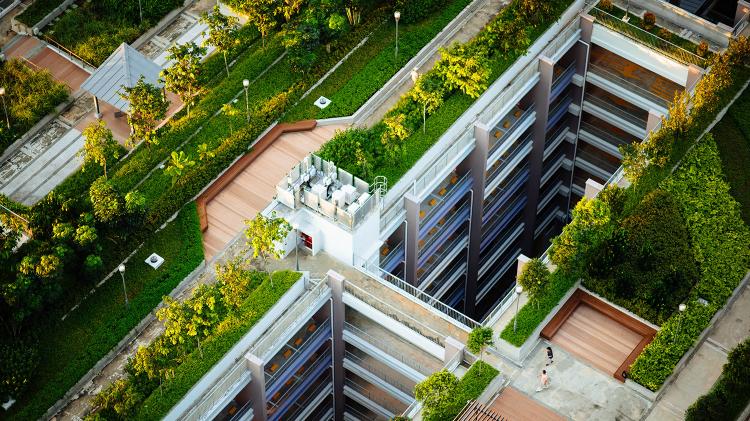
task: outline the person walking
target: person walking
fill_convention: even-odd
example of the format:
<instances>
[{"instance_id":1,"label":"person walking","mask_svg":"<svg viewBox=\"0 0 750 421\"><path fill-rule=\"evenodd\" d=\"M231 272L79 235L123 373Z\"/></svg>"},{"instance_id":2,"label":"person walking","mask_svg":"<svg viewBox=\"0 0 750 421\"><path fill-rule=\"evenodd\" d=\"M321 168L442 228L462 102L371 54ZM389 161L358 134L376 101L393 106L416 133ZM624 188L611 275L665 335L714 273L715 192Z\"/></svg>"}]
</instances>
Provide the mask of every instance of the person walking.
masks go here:
<instances>
[{"instance_id":1,"label":"person walking","mask_svg":"<svg viewBox=\"0 0 750 421\"><path fill-rule=\"evenodd\" d=\"M553 362L553 352L551 348L549 346L546 348L547 360L546 366L550 366Z\"/></svg>"},{"instance_id":2,"label":"person walking","mask_svg":"<svg viewBox=\"0 0 750 421\"><path fill-rule=\"evenodd\" d=\"M539 386L536 390L536 392L539 392L543 390L548 388L550 383L550 380L546 370L542 370L542 373L539 378Z\"/></svg>"}]
</instances>

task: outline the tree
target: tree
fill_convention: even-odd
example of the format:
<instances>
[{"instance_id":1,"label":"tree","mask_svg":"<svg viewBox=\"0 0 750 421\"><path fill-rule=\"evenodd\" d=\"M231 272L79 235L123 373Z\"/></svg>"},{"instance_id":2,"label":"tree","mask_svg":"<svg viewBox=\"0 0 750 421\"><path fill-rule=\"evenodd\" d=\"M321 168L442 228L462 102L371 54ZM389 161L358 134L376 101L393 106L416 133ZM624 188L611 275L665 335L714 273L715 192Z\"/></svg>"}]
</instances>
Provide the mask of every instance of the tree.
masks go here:
<instances>
[{"instance_id":1,"label":"tree","mask_svg":"<svg viewBox=\"0 0 750 421\"><path fill-rule=\"evenodd\" d=\"M285 29L282 33L283 37L283 44L287 49L289 62L293 69L297 71L302 72L309 68L316 58L314 51L319 45L320 37L320 32L316 25L313 25L306 22L303 22L297 26Z\"/></svg>"},{"instance_id":2,"label":"tree","mask_svg":"<svg viewBox=\"0 0 750 421\"><path fill-rule=\"evenodd\" d=\"M434 68L438 75L444 82L446 88L450 90L459 89L465 94L473 98L478 98L487 87L490 74L490 70L485 64L482 56L478 56L468 49L456 42L450 49L440 48L441 58L436 64Z\"/></svg>"},{"instance_id":3,"label":"tree","mask_svg":"<svg viewBox=\"0 0 750 421\"><path fill-rule=\"evenodd\" d=\"M177 152L173 151L171 154L170 164L164 169L164 173L172 178L172 185L174 185L181 176L186 172L188 168L193 166L197 163L186 155L184 151Z\"/></svg>"},{"instance_id":4,"label":"tree","mask_svg":"<svg viewBox=\"0 0 750 421\"><path fill-rule=\"evenodd\" d=\"M248 19L248 23L256 27L262 36L262 46L265 47L265 39L269 31L273 29L277 24L275 15L276 15L277 0L254 0L243 2L240 8L241 12L246 15Z\"/></svg>"},{"instance_id":5,"label":"tree","mask_svg":"<svg viewBox=\"0 0 750 421\"><path fill-rule=\"evenodd\" d=\"M249 294L251 290L251 285L255 279L255 273L250 271L245 259L238 256L221 265L216 264L216 276L224 305L230 309L237 309Z\"/></svg>"},{"instance_id":6,"label":"tree","mask_svg":"<svg viewBox=\"0 0 750 421\"><path fill-rule=\"evenodd\" d=\"M114 138L111 131L103 120L97 120L86 127L83 132L84 142L84 147L77 153L84 158L84 164L93 162L103 167L105 179L107 177L107 161L110 157L119 158L119 149L117 141Z\"/></svg>"},{"instance_id":7,"label":"tree","mask_svg":"<svg viewBox=\"0 0 750 421\"><path fill-rule=\"evenodd\" d=\"M222 113L227 117L230 129L230 135L233 135L233 120L240 112L238 108L234 106L234 102L230 102L222 105Z\"/></svg>"},{"instance_id":8,"label":"tree","mask_svg":"<svg viewBox=\"0 0 750 421\"><path fill-rule=\"evenodd\" d=\"M276 13L282 15L287 23L290 21L292 16L299 12L305 0L281 0L281 4L276 8Z\"/></svg>"},{"instance_id":9,"label":"tree","mask_svg":"<svg viewBox=\"0 0 750 421\"><path fill-rule=\"evenodd\" d=\"M0 353L3 357L3 364L0 364L0 399L5 401L7 397L19 398L23 394L32 378L39 361L38 352L37 347L19 340L4 341L0 346Z\"/></svg>"},{"instance_id":10,"label":"tree","mask_svg":"<svg viewBox=\"0 0 750 421\"><path fill-rule=\"evenodd\" d=\"M540 300L547 290L549 283L550 273L546 265L539 258L534 258L529 261L524 268L518 279L518 281L528 295L530 300L538 306Z\"/></svg>"},{"instance_id":11,"label":"tree","mask_svg":"<svg viewBox=\"0 0 750 421\"><path fill-rule=\"evenodd\" d=\"M410 92L410 96L417 102L423 105L423 132L426 132L426 117L428 112L431 113L442 105L445 94L442 81L435 74L431 72L419 77L414 87Z\"/></svg>"},{"instance_id":12,"label":"tree","mask_svg":"<svg viewBox=\"0 0 750 421\"><path fill-rule=\"evenodd\" d=\"M396 159L402 150L402 143L410 134L404 123L406 122L406 115L401 113L383 118L383 122L385 129L381 136L381 142L390 158Z\"/></svg>"},{"instance_id":13,"label":"tree","mask_svg":"<svg viewBox=\"0 0 750 421\"><path fill-rule=\"evenodd\" d=\"M137 82L133 87L123 86L120 96L129 103L128 121L131 127L132 132L130 137L127 142L128 146L133 147L139 140L143 140L147 145L154 144L158 144L158 140L155 136L155 130L160 121L165 118L169 103L165 98L161 89L146 82L143 76Z\"/></svg>"},{"instance_id":14,"label":"tree","mask_svg":"<svg viewBox=\"0 0 750 421\"><path fill-rule=\"evenodd\" d=\"M500 19L492 22L489 26L487 30L482 33L483 44L485 44L492 49L498 49L506 54L511 53L518 55L524 54L531 41L526 28L526 25L522 19L505 20Z\"/></svg>"},{"instance_id":15,"label":"tree","mask_svg":"<svg viewBox=\"0 0 750 421\"><path fill-rule=\"evenodd\" d=\"M90 187L89 194L95 216L101 223L108 223L116 220L122 215L123 207L122 198L112 185L103 177L99 177Z\"/></svg>"},{"instance_id":16,"label":"tree","mask_svg":"<svg viewBox=\"0 0 750 421\"><path fill-rule=\"evenodd\" d=\"M520 0L519 4L518 4L521 15L526 18L536 23L545 18L551 10L551 2L544 0Z\"/></svg>"},{"instance_id":17,"label":"tree","mask_svg":"<svg viewBox=\"0 0 750 421\"><path fill-rule=\"evenodd\" d=\"M187 335L196 339L199 352L203 357L201 346L201 339L206 337L211 333L213 329L223 317L225 308L221 305L222 301L220 297L219 290L215 285L210 286L203 284L194 289L192 297L186 302L191 312L185 327Z\"/></svg>"},{"instance_id":18,"label":"tree","mask_svg":"<svg viewBox=\"0 0 750 421\"><path fill-rule=\"evenodd\" d=\"M272 212L270 217L266 217L262 213L258 213L254 219L245 221L246 226L245 233L247 240L247 244L252 250L252 258L260 260L259 265L262 271L267 272L271 283L273 282L272 273L266 269L268 258L280 259L283 255L283 251L276 246L286 239L291 229L291 225L283 218L277 218L275 212Z\"/></svg>"},{"instance_id":19,"label":"tree","mask_svg":"<svg viewBox=\"0 0 750 421\"><path fill-rule=\"evenodd\" d=\"M434 373L421 382L416 385L414 391L415 399L423 403L423 419L430 419L434 414L439 414L454 403L457 395L458 381L457 377L446 369L443 369Z\"/></svg>"},{"instance_id":20,"label":"tree","mask_svg":"<svg viewBox=\"0 0 750 421\"><path fill-rule=\"evenodd\" d=\"M229 71L228 66L227 55L233 46L239 43L237 35L238 18L222 14L218 5L215 5L211 13L204 13L201 17L201 22L207 24L208 28L207 36L203 42L203 47L210 45L214 46L217 50L223 54L227 76L229 76ZM202 33L206 37L206 31Z\"/></svg>"},{"instance_id":21,"label":"tree","mask_svg":"<svg viewBox=\"0 0 750 421\"><path fill-rule=\"evenodd\" d=\"M483 353L486 347L493 345L493 330L489 327L481 327L481 326L473 329L468 336L467 347L471 353L479 353L480 361L483 359ZM479 369L481 374L481 366L480 364Z\"/></svg>"},{"instance_id":22,"label":"tree","mask_svg":"<svg viewBox=\"0 0 750 421\"><path fill-rule=\"evenodd\" d=\"M190 108L195 98L200 93L200 84L199 80L200 70L200 62L201 58L206 52L206 48L197 46L194 42L189 42L181 45L174 45L167 50L168 54L167 59L173 63L169 68L162 70L161 76L164 81L166 89L175 93L179 96L181 100L187 107L188 116L190 116Z\"/></svg>"}]
</instances>

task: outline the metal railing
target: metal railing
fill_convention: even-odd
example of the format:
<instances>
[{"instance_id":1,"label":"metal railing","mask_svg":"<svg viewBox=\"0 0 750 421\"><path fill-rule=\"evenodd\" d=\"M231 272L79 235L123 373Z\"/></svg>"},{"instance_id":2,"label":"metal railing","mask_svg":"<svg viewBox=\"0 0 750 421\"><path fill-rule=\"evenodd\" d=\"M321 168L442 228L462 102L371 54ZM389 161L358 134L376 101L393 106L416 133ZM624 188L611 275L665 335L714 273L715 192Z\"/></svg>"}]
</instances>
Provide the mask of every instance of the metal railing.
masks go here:
<instances>
[{"instance_id":1,"label":"metal railing","mask_svg":"<svg viewBox=\"0 0 750 421\"><path fill-rule=\"evenodd\" d=\"M52 38L46 35L43 35L44 41L50 44L57 49L62 53L69 56L69 59L74 62L77 60L81 63L81 67L88 66L93 69L96 69L97 67L82 58Z\"/></svg>"},{"instance_id":2,"label":"metal railing","mask_svg":"<svg viewBox=\"0 0 750 421\"><path fill-rule=\"evenodd\" d=\"M322 392L331 387L331 376L327 376L322 382L311 391L305 393L305 398L298 402L295 403L295 409L291 412L287 411L285 418L290 419L296 419L299 413L309 407L313 401L315 401Z\"/></svg>"},{"instance_id":3,"label":"metal railing","mask_svg":"<svg viewBox=\"0 0 750 421\"><path fill-rule=\"evenodd\" d=\"M441 180L445 177L440 176L444 171L454 168L462 156L461 152L466 148L475 142L474 134L472 129L467 129L452 145L448 151L440 156L421 177L414 181L412 189L414 195L421 198L424 194L426 190L431 188L434 184L436 180Z\"/></svg>"},{"instance_id":4,"label":"metal railing","mask_svg":"<svg viewBox=\"0 0 750 421\"><path fill-rule=\"evenodd\" d=\"M392 397L386 392L377 390L378 393L374 393L362 385L350 378L345 378L345 385L349 387L379 406L394 414L401 413L402 408L397 407L392 400L397 400Z\"/></svg>"},{"instance_id":5,"label":"metal railing","mask_svg":"<svg viewBox=\"0 0 750 421\"><path fill-rule=\"evenodd\" d=\"M634 83L602 65L590 62L588 71L594 75L598 75L607 80L623 88L623 89L635 91L635 93L662 107L667 108L671 100L658 96L649 90Z\"/></svg>"},{"instance_id":6,"label":"metal railing","mask_svg":"<svg viewBox=\"0 0 750 421\"><path fill-rule=\"evenodd\" d=\"M590 94L586 94L584 98L584 102L588 102L593 105L604 110L613 115L618 117L639 128L644 130L647 124L646 120L623 109L600 97Z\"/></svg>"},{"instance_id":7,"label":"metal railing","mask_svg":"<svg viewBox=\"0 0 750 421\"><path fill-rule=\"evenodd\" d=\"M695 64L705 69L707 65L707 60L652 33L631 24L596 7L592 7L589 13L596 18L596 22L658 52L676 60L684 64Z\"/></svg>"},{"instance_id":8,"label":"metal railing","mask_svg":"<svg viewBox=\"0 0 750 421\"><path fill-rule=\"evenodd\" d=\"M304 292L302 296L296 300L290 309L283 313L276 323L275 322L252 347L249 352L262 358L269 359L267 353L282 346L281 341L285 342L293 329L297 330L301 318L306 315L311 305L321 296L328 293L329 290L326 278L319 280L311 280L313 287L309 290Z\"/></svg>"},{"instance_id":9,"label":"metal railing","mask_svg":"<svg viewBox=\"0 0 750 421\"><path fill-rule=\"evenodd\" d=\"M631 143L627 140L619 138L610 132L600 128L589 122L582 121L581 124L580 130L583 130L600 139L619 149L619 146Z\"/></svg>"},{"instance_id":10,"label":"metal railing","mask_svg":"<svg viewBox=\"0 0 750 421\"><path fill-rule=\"evenodd\" d=\"M513 97L517 96L521 88L538 74L538 62L534 61L523 69L505 89L479 114L478 120L488 126L493 127L498 124L503 116L498 115L503 108L506 107Z\"/></svg>"},{"instance_id":11,"label":"metal railing","mask_svg":"<svg viewBox=\"0 0 750 421\"><path fill-rule=\"evenodd\" d=\"M415 360L407 358L404 354L389 345L382 340L376 338L354 325L348 322L344 322L344 327L356 336L364 340L377 349L383 352L389 356L399 361L405 365L425 375L430 374L434 371L432 368L426 367Z\"/></svg>"},{"instance_id":12,"label":"metal railing","mask_svg":"<svg viewBox=\"0 0 750 421\"><path fill-rule=\"evenodd\" d=\"M444 335L438 332L406 313L394 306L383 301L374 295L354 285L350 281L345 284L345 290L352 295L376 309L397 322L403 324L427 339L442 347L444 346Z\"/></svg>"},{"instance_id":13,"label":"metal railing","mask_svg":"<svg viewBox=\"0 0 750 421\"><path fill-rule=\"evenodd\" d=\"M323 335L330 324L330 319L326 319L325 322L318 326L314 333L307 338L304 342L297 347L294 347L295 353L285 360L282 365L271 374L265 371L266 383L268 389L284 372L286 368L302 354L301 350L305 348L309 344L314 342L322 335ZM283 323L281 320L279 323Z\"/></svg>"},{"instance_id":14,"label":"metal railing","mask_svg":"<svg viewBox=\"0 0 750 421\"><path fill-rule=\"evenodd\" d=\"M528 116L535 112L534 104L530 104L525 111L519 108L522 112L522 113L514 123L498 138L494 139L494 143L491 144L488 154L491 157L496 151L503 143L504 140L511 134L515 132L526 120ZM512 113L515 110L511 110Z\"/></svg>"},{"instance_id":15,"label":"metal railing","mask_svg":"<svg viewBox=\"0 0 750 421\"><path fill-rule=\"evenodd\" d=\"M738 37L742 31L746 28L748 24L748 20L750 19L750 12L747 12L734 26L732 32L732 36L734 37Z\"/></svg>"},{"instance_id":16,"label":"metal railing","mask_svg":"<svg viewBox=\"0 0 750 421\"><path fill-rule=\"evenodd\" d=\"M478 322L463 314L451 307L408 283L376 266L370 265L359 265L358 268L370 276L394 286L405 292L415 299L422 303L432 307L445 315L462 324L470 329L481 326Z\"/></svg>"},{"instance_id":17,"label":"metal railing","mask_svg":"<svg viewBox=\"0 0 750 421\"><path fill-rule=\"evenodd\" d=\"M515 295L516 297L515 290L516 283L514 282L504 297L500 301L496 306L484 319L482 323L486 325L494 324L496 322L495 318L499 318L510 306L514 301Z\"/></svg>"},{"instance_id":18,"label":"metal railing","mask_svg":"<svg viewBox=\"0 0 750 421\"><path fill-rule=\"evenodd\" d=\"M558 76L554 79L550 89L554 91L558 84L564 79L571 76L571 74L575 73L576 62L572 60L564 70L560 72Z\"/></svg>"},{"instance_id":19,"label":"metal railing","mask_svg":"<svg viewBox=\"0 0 750 421\"><path fill-rule=\"evenodd\" d=\"M419 225L427 224L440 209L442 204L450 199L455 192L466 187L465 184L471 184L471 181L466 181L471 179L471 172L468 172L459 178L455 183L451 184L450 182L444 187L446 191L442 196L437 195L433 192L431 196L427 196L425 200L435 198L438 202L430 208L425 217L421 218L422 222ZM447 177L457 176L457 174L451 173ZM468 193L468 189L463 193L464 194ZM424 205L424 200L421 204Z\"/></svg>"},{"instance_id":20,"label":"metal railing","mask_svg":"<svg viewBox=\"0 0 750 421\"><path fill-rule=\"evenodd\" d=\"M246 376L249 377L250 373L249 369L245 364L244 360L236 361L232 368L222 375L216 383L211 387L209 392L185 415L183 419L199 419L205 414L209 412L223 402L227 398L229 393L235 389Z\"/></svg>"},{"instance_id":21,"label":"metal railing","mask_svg":"<svg viewBox=\"0 0 750 421\"><path fill-rule=\"evenodd\" d=\"M351 360L352 362L366 370L382 381L392 386L402 392L412 397L413 397L413 388L406 385L402 382L403 379L396 378L393 374L386 373L382 368L360 356L348 350L345 353L345 357Z\"/></svg>"}]
</instances>

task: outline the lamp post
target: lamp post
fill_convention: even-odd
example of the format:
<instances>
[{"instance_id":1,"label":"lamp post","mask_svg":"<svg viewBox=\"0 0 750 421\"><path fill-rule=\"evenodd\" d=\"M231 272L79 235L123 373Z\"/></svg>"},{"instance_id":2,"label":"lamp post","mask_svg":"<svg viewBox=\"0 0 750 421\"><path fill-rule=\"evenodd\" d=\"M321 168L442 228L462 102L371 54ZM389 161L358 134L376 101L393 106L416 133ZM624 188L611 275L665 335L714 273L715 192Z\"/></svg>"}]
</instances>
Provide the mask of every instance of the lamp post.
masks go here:
<instances>
[{"instance_id":1,"label":"lamp post","mask_svg":"<svg viewBox=\"0 0 750 421\"><path fill-rule=\"evenodd\" d=\"M299 232L299 225L294 223L293 227L295 239L294 241L295 245L295 269L298 273L300 271L299 258L298 252Z\"/></svg>"},{"instance_id":2,"label":"lamp post","mask_svg":"<svg viewBox=\"0 0 750 421\"><path fill-rule=\"evenodd\" d=\"M515 287L516 299L516 309L513 328L514 333L516 332L517 324L517 320L519 308L520 296L523 291L523 287L519 285Z\"/></svg>"},{"instance_id":3,"label":"lamp post","mask_svg":"<svg viewBox=\"0 0 750 421\"><path fill-rule=\"evenodd\" d=\"M129 308L129 303L127 293L125 280L124 278L125 266L124 264L120 264L118 268L118 270L121 276L123 284L124 295L125 299L126 308Z\"/></svg>"},{"instance_id":4,"label":"lamp post","mask_svg":"<svg viewBox=\"0 0 750 421\"><path fill-rule=\"evenodd\" d=\"M687 306L686 304L682 303L678 306L679 315L677 332L680 333L681 327L681 323L684 312L686 310Z\"/></svg>"},{"instance_id":5,"label":"lamp post","mask_svg":"<svg viewBox=\"0 0 750 421\"><path fill-rule=\"evenodd\" d=\"M246 100L246 117L248 124L250 121L249 104L248 91L249 85L250 83L248 79L244 79L242 83L244 88Z\"/></svg>"},{"instance_id":6,"label":"lamp post","mask_svg":"<svg viewBox=\"0 0 750 421\"><path fill-rule=\"evenodd\" d=\"M139 9L140 19L140 23L143 23L143 19L142 8L141 0L139 0Z\"/></svg>"},{"instance_id":7,"label":"lamp post","mask_svg":"<svg viewBox=\"0 0 750 421\"><path fill-rule=\"evenodd\" d=\"M396 35L395 52L395 56L397 59L398 53L398 23L400 19L400 15L401 15L399 11L395 11L394 14L395 21L396 25Z\"/></svg>"},{"instance_id":8,"label":"lamp post","mask_svg":"<svg viewBox=\"0 0 750 421\"><path fill-rule=\"evenodd\" d=\"M10 129L9 117L8 116L7 109L4 98L6 92L5 87L0 87L0 98L2 98L2 102L4 110L6 120L7 128Z\"/></svg>"}]
</instances>

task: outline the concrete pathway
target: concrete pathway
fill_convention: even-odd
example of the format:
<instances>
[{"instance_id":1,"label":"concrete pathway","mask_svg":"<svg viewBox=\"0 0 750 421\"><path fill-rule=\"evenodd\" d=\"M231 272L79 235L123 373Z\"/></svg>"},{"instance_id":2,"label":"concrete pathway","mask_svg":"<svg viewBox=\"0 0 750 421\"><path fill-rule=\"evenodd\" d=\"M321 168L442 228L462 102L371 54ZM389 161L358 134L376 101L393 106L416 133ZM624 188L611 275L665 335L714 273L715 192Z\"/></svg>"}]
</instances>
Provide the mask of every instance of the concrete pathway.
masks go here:
<instances>
[{"instance_id":1,"label":"concrete pathway","mask_svg":"<svg viewBox=\"0 0 750 421\"><path fill-rule=\"evenodd\" d=\"M445 40L441 46L448 46L454 42L465 42L471 39L478 34L491 19L505 6L509 3L509 0L489 0L483 3L466 23L451 37ZM413 87L412 79L406 79L384 102L361 123L365 126L371 127L382 119L389 110L394 107L400 98ZM425 73L431 69L440 57L440 53L436 51L417 71L421 74Z\"/></svg>"},{"instance_id":2,"label":"concrete pathway","mask_svg":"<svg viewBox=\"0 0 750 421\"><path fill-rule=\"evenodd\" d=\"M750 283L746 283L740 291L738 297L727 310L726 314L713 326L707 337L706 341L701 344L696 353L671 384L669 384L646 419L650 421L658 421L683 420L685 412L690 405L710 390L721 374L722 368L726 362L728 352L750 336Z\"/></svg>"}]
</instances>

